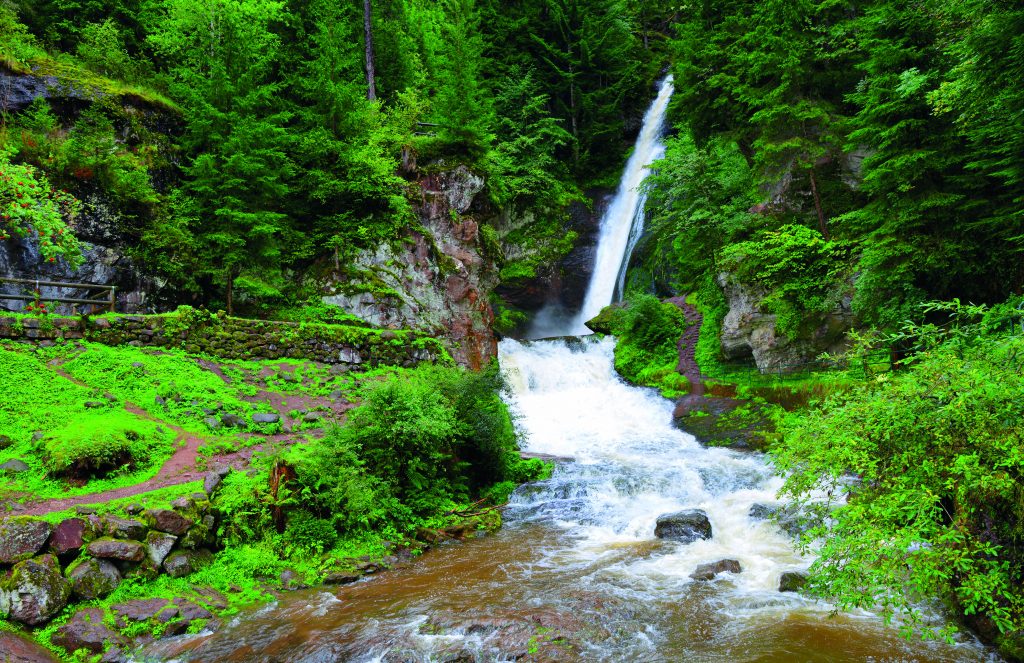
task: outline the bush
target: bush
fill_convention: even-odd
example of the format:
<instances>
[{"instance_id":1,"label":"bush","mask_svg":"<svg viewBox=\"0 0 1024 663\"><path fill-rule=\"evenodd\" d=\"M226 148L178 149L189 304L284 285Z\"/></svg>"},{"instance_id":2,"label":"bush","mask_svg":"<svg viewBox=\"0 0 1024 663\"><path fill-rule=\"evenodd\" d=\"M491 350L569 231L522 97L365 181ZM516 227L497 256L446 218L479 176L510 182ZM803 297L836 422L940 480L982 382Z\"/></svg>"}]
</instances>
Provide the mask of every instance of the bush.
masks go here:
<instances>
[{"instance_id":1,"label":"bush","mask_svg":"<svg viewBox=\"0 0 1024 663\"><path fill-rule=\"evenodd\" d=\"M663 303L652 295L635 295L629 299L626 306L613 309L610 322L611 331L617 338L615 353L615 368L624 377L635 384L658 387L667 398L685 392L689 384L676 370L678 363L678 342L686 328L686 320L681 310L673 304Z\"/></svg>"},{"instance_id":2,"label":"bush","mask_svg":"<svg viewBox=\"0 0 1024 663\"><path fill-rule=\"evenodd\" d=\"M917 599L939 596L1004 633L1024 627L1024 593L1020 582L1024 574L1024 456L1020 453L1024 439L1024 380L1021 373L1024 340L1006 336L1005 321L990 315L998 332L981 325L962 325L960 306L932 307L932 312L953 311L952 320L942 325L907 326L906 330L924 349L904 362L912 367L831 397L822 408L789 417L782 429L785 441L773 450L775 464L787 477L783 492L804 502L819 517L806 542L820 541L808 589L844 608L881 608L886 616L903 615L911 627L919 623Z\"/></svg>"},{"instance_id":3,"label":"bush","mask_svg":"<svg viewBox=\"0 0 1024 663\"><path fill-rule=\"evenodd\" d=\"M157 432L156 425L139 419L130 413L120 412L112 412L92 415L86 415L61 429L54 431L44 442L45 464L49 475L80 479L97 478L119 471L127 471L148 460L154 448L167 441L168 434Z\"/></svg>"}]
</instances>

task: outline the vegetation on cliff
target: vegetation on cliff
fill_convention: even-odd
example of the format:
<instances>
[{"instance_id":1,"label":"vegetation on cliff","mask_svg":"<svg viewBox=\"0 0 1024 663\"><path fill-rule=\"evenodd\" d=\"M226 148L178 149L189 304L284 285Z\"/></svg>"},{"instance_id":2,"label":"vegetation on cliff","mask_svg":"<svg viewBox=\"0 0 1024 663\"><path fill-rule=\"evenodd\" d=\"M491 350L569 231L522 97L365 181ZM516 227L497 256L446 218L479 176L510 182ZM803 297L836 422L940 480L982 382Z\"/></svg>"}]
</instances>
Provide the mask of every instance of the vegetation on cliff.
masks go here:
<instances>
[{"instance_id":1,"label":"vegetation on cliff","mask_svg":"<svg viewBox=\"0 0 1024 663\"><path fill-rule=\"evenodd\" d=\"M0 4L0 56L10 77L36 76L52 89L27 106L23 98L3 115L0 138L19 162L40 168L53 184L112 208L108 222L148 273L160 275L201 304L279 310L310 295L292 270L329 257L338 269L359 250L397 241L420 224L413 210L421 195L417 180L433 171L465 164L485 177L491 205L532 219L528 231L508 240L551 261L571 248L562 230L568 202L581 199L581 187L616 173L658 67L669 13L652 3L617 0L534 0L514 6L488 0L379 0L368 5L320 0L247 0L241 1L125 0L87 3L52 1Z\"/></svg>"}]
</instances>

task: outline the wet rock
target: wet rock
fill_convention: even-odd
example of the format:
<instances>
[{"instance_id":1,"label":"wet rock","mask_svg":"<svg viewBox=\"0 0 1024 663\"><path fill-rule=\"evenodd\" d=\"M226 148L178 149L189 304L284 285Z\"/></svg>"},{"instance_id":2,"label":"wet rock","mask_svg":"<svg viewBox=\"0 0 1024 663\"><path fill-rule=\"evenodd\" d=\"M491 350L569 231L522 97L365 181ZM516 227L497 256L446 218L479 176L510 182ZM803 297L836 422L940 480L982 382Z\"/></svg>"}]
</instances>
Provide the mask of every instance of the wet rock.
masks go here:
<instances>
[{"instance_id":1,"label":"wet rock","mask_svg":"<svg viewBox=\"0 0 1024 663\"><path fill-rule=\"evenodd\" d=\"M221 593L211 587L194 587L193 590L206 604L218 610L222 610L228 608L228 599Z\"/></svg>"},{"instance_id":2,"label":"wet rock","mask_svg":"<svg viewBox=\"0 0 1024 663\"><path fill-rule=\"evenodd\" d=\"M769 520L778 512L779 508L776 506L771 506L758 503L754 503L750 508L748 512L748 517L753 520Z\"/></svg>"},{"instance_id":3,"label":"wet rock","mask_svg":"<svg viewBox=\"0 0 1024 663\"><path fill-rule=\"evenodd\" d=\"M335 585L350 584L359 580L361 576L359 574L351 573L336 572L328 575L323 582L328 585Z\"/></svg>"},{"instance_id":4,"label":"wet rock","mask_svg":"<svg viewBox=\"0 0 1024 663\"><path fill-rule=\"evenodd\" d=\"M287 569L280 574L279 579L283 588L289 590L295 590L309 587L305 583L303 577L292 569Z\"/></svg>"},{"instance_id":5,"label":"wet rock","mask_svg":"<svg viewBox=\"0 0 1024 663\"><path fill-rule=\"evenodd\" d=\"M71 592L70 586L61 573L59 564L55 556L48 554L17 563L2 584L0 604L7 603L9 619L33 626L39 626L61 611L67 605Z\"/></svg>"},{"instance_id":6,"label":"wet rock","mask_svg":"<svg viewBox=\"0 0 1024 663\"><path fill-rule=\"evenodd\" d=\"M779 592L798 592L807 584L807 575L801 572L785 572L781 574L779 585Z\"/></svg>"},{"instance_id":7,"label":"wet rock","mask_svg":"<svg viewBox=\"0 0 1024 663\"><path fill-rule=\"evenodd\" d=\"M169 599L159 598L128 601L120 604L113 605L111 609L119 618L120 622L129 621L133 621L138 622L147 621L155 617L166 607L171 604Z\"/></svg>"},{"instance_id":8,"label":"wet rock","mask_svg":"<svg viewBox=\"0 0 1024 663\"><path fill-rule=\"evenodd\" d=\"M177 608L182 620L191 621L198 619L209 619L214 616L209 610L187 599L181 598L175 598L173 601Z\"/></svg>"},{"instance_id":9,"label":"wet rock","mask_svg":"<svg viewBox=\"0 0 1024 663\"><path fill-rule=\"evenodd\" d=\"M675 513L659 516L656 522L655 534L657 538L667 539L687 543L702 539L710 539L712 535L712 527L705 512L698 510L687 510Z\"/></svg>"},{"instance_id":10,"label":"wet rock","mask_svg":"<svg viewBox=\"0 0 1024 663\"><path fill-rule=\"evenodd\" d=\"M103 610L96 608L78 610L67 624L57 629L51 639L52 642L70 652L84 649L94 654L102 653L108 645L125 646L129 643L126 639L103 624Z\"/></svg>"},{"instance_id":11,"label":"wet rock","mask_svg":"<svg viewBox=\"0 0 1024 663\"><path fill-rule=\"evenodd\" d=\"M52 525L42 520L26 517L12 517L0 522L0 563L10 564L33 557L43 548L52 531Z\"/></svg>"},{"instance_id":12,"label":"wet rock","mask_svg":"<svg viewBox=\"0 0 1024 663\"><path fill-rule=\"evenodd\" d=\"M736 574L740 573L742 570L740 563L736 560L726 559L711 563L699 565L689 577L695 580L711 580L717 575L725 572Z\"/></svg>"},{"instance_id":13,"label":"wet rock","mask_svg":"<svg viewBox=\"0 0 1024 663\"><path fill-rule=\"evenodd\" d=\"M172 549L178 538L171 534L155 531L150 531L146 538L146 552L149 559L155 566L160 567Z\"/></svg>"},{"instance_id":14,"label":"wet rock","mask_svg":"<svg viewBox=\"0 0 1024 663\"><path fill-rule=\"evenodd\" d=\"M256 413L252 415L252 421L257 424L270 424L280 422L280 415L276 413Z\"/></svg>"},{"instance_id":15,"label":"wet rock","mask_svg":"<svg viewBox=\"0 0 1024 663\"><path fill-rule=\"evenodd\" d=\"M117 538L137 540L143 538L147 530L147 528L145 524L136 520L113 517L107 517L105 531L107 535Z\"/></svg>"},{"instance_id":16,"label":"wet rock","mask_svg":"<svg viewBox=\"0 0 1024 663\"><path fill-rule=\"evenodd\" d=\"M116 566L108 561L100 559L85 558L68 568L66 574L71 584L74 595L82 600L89 600L108 595L118 587L122 579L121 575Z\"/></svg>"},{"instance_id":17,"label":"wet rock","mask_svg":"<svg viewBox=\"0 0 1024 663\"><path fill-rule=\"evenodd\" d=\"M616 313L624 307L620 304L607 306L600 311L597 316L585 322L585 326L596 333L608 335L613 333L612 324Z\"/></svg>"},{"instance_id":18,"label":"wet rock","mask_svg":"<svg viewBox=\"0 0 1024 663\"><path fill-rule=\"evenodd\" d=\"M141 562L145 555L145 546L138 541L113 539L104 537L89 543L86 548L90 555L97 558L113 559L134 562Z\"/></svg>"},{"instance_id":19,"label":"wet rock","mask_svg":"<svg viewBox=\"0 0 1024 663\"><path fill-rule=\"evenodd\" d=\"M58 663L57 659L46 649L12 632L0 631L0 659L5 663Z\"/></svg>"},{"instance_id":20,"label":"wet rock","mask_svg":"<svg viewBox=\"0 0 1024 663\"><path fill-rule=\"evenodd\" d=\"M27 472L30 468L26 463L18 459L12 459L0 464L0 472L18 473Z\"/></svg>"},{"instance_id":21,"label":"wet rock","mask_svg":"<svg viewBox=\"0 0 1024 663\"><path fill-rule=\"evenodd\" d=\"M184 535L194 523L193 520L173 510L167 509L153 509L146 512L146 516L154 529L177 536Z\"/></svg>"},{"instance_id":22,"label":"wet rock","mask_svg":"<svg viewBox=\"0 0 1024 663\"><path fill-rule=\"evenodd\" d=\"M809 527L802 515L792 507L755 504L749 509L748 516L753 520L767 520L774 521L784 532L793 537L798 537Z\"/></svg>"}]
</instances>

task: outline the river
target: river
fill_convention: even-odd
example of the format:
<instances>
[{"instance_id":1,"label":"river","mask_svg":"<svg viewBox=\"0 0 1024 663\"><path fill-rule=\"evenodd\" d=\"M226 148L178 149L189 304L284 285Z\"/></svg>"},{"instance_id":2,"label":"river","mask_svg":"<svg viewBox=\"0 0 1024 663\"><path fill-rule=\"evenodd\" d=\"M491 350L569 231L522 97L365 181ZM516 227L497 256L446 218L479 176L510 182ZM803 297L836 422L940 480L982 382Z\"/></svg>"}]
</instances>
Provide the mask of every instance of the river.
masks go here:
<instances>
[{"instance_id":1,"label":"river","mask_svg":"<svg viewBox=\"0 0 1024 663\"><path fill-rule=\"evenodd\" d=\"M511 387L508 402L517 418L525 451L559 458L552 479L520 487L504 512L504 527L494 535L438 546L408 566L343 587L293 591L274 604L239 615L215 633L180 637L152 646L143 660L324 662L471 661L684 661L691 662L990 661L995 657L967 635L958 643L906 639L871 613L835 614L830 606L778 588L782 573L806 569L810 562L795 551L792 540L773 523L751 516L752 505L774 505L781 482L762 455L707 447L671 423L673 404L652 390L626 385L613 369L614 339L584 337L521 342L508 338L500 343L500 363ZM661 127L672 90L670 79L662 82L616 196L602 222L597 264L583 311L541 316L536 334L580 334L583 321L613 299L642 217L643 197L638 187L652 160L662 154ZM712 527L712 537L690 543L659 539L654 534L657 516L685 509L704 510ZM710 581L690 578L698 565L735 559L740 572L720 574Z\"/></svg>"}]
</instances>

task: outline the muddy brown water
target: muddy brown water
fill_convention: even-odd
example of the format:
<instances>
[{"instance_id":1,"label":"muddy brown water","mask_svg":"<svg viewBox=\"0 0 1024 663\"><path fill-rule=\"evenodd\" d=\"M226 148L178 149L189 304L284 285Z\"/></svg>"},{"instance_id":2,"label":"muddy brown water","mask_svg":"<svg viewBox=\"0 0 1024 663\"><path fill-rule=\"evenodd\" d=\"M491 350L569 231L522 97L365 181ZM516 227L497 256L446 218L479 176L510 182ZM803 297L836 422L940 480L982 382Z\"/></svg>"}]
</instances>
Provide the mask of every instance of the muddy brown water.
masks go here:
<instances>
[{"instance_id":1,"label":"muddy brown water","mask_svg":"<svg viewBox=\"0 0 1024 663\"><path fill-rule=\"evenodd\" d=\"M408 566L348 586L287 592L277 603L241 613L216 632L164 640L141 653L136 660L253 662L400 661L579 661L820 662L844 661L913 662L993 661L999 659L967 635L952 643L907 639L870 612L834 615L831 606L778 589L780 574L810 565L775 525L750 516L753 504L774 504L780 482L760 455L703 447L690 435L671 426L672 404L651 391L627 386L613 373L611 340L585 342L502 343L502 365L514 388L509 402L520 417L526 452L561 458L552 479L520 488L505 511L505 527L494 535L438 546ZM693 508L705 511L714 531L710 539L687 543L657 539L652 532L658 515ZM723 559L736 559L742 572L721 574L709 582L690 579L697 566ZM937 625L943 616L929 613Z\"/></svg>"}]
</instances>

